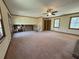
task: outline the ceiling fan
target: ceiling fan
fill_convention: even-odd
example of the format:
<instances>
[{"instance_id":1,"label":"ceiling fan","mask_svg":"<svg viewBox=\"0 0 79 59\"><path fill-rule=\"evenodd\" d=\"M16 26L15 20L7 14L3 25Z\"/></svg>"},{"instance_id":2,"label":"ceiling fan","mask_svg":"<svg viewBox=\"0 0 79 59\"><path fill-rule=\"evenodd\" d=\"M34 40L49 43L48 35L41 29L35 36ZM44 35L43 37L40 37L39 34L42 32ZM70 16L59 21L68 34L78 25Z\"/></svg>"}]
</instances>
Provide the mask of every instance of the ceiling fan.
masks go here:
<instances>
[{"instance_id":1,"label":"ceiling fan","mask_svg":"<svg viewBox=\"0 0 79 59\"><path fill-rule=\"evenodd\" d=\"M46 9L48 10L44 13L43 14L48 16L52 15L56 15L54 14L58 12L59 11L54 11L54 10L50 8L51 9Z\"/></svg>"}]
</instances>

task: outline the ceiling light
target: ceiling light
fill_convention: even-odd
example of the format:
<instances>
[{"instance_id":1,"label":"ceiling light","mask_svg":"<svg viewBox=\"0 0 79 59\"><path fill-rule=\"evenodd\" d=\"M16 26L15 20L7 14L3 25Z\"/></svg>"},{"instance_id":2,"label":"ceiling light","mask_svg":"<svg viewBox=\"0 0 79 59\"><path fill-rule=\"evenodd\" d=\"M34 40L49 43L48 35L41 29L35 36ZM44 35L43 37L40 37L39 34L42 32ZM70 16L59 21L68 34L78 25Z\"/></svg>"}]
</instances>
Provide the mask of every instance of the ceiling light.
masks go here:
<instances>
[{"instance_id":1,"label":"ceiling light","mask_svg":"<svg viewBox=\"0 0 79 59\"><path fill-rule=\"evenodd\" d=\"M53 14L49 13L48 13L49 16Z\"/></svg>"}]
</instances>

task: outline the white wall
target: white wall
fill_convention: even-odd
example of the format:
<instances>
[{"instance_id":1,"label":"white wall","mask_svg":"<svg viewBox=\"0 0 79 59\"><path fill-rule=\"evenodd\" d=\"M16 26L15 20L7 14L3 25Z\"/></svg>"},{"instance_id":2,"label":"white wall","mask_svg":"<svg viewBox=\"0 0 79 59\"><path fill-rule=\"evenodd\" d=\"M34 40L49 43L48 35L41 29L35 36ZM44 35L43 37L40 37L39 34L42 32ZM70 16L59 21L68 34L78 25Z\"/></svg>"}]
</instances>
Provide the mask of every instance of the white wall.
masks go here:
<instances>
[{"instance_id":1,"label":"white wall","mask_svg":"<svg viewBox=\"0 0 79 59\"><path fill-rule=\"evenodd\" d=\"M41 18L36 19L38 20L37 26L39 27L37 28L39 31L43 31L43 19Z\"/></svg>"},{"instance_id":2,"label":"white wall","mask_svg":"<svg viewBox=\"0 0 79 59\"><path fill-rule=\"evenodd\" d=\"M8 14L7 16L8 11L5 6L3 2L1 1L3 0L0 0L0 5L2 12L3 16L2 14L3 18L3 21L5 29L5 33L6 35L3 39L3 41L0 45L0 59L4 59L5 54L9 45L11 38L11 36L9 27L8 18Z\"/></svg>"},{"instance_id":3,"label":"white wall","mask_svg":"<svg viewBox=\"0 0 79 59\"><path fill-rule=\"evenodd\" d=\"M35 30L42 31L43 29L43 21L41 17L40 18L34 17L29 17L25 16L27 17L18 16L14 16L12 17L13 19L13 24L18 24L31 25L36 25L34 26L38 28L34 28Z\"/></svg>"},{"instance_id":4,"label":"white wall","mask_svg":"<svg viewBox=\"0 0 79 59\"><path fill-rule=\"evenodd\" d=\"M14 16L13 19L13 24L18 24L31 25L36 25L38 21L37 18L30 17L26 17Z\"/></svg>"},{"instance_id":5,"label":"white wall","mask_svg":"<svg viewBox=\"0 0 79 59\"><path fill-rule=\"evenodd\" d=\"M77 16L79 16L79 14L73 14L71 15L67 15L59 17L52 18L52 23L51 21L52 26L51 24L51 30L55 30L56 31L68 33L75 34L79 35L79 30L69 29L69 27L70 17ZM60 20L60 28L56 28L52 27L54 26L54 19L56 19L59 18Z\"/></svg>"}]
</instances>

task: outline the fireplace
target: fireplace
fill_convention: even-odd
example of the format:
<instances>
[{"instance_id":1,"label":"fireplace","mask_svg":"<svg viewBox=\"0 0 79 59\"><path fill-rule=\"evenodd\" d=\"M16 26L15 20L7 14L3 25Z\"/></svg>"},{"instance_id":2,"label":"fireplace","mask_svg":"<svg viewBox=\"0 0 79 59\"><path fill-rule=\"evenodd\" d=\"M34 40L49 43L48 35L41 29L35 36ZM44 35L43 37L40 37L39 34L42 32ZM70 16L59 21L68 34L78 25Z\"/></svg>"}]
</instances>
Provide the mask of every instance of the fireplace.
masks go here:
<instances>
[{"instance_id":1,"label":"fireplace","mask_svg":"<svg viewBox=\"0 0 79 59\"><path fill-rule=\"evenodd\" d=\"M18 32L29 31L34 31L34 25L13 25L14 29L14 32Z\"/></svg>"}]
</instances>

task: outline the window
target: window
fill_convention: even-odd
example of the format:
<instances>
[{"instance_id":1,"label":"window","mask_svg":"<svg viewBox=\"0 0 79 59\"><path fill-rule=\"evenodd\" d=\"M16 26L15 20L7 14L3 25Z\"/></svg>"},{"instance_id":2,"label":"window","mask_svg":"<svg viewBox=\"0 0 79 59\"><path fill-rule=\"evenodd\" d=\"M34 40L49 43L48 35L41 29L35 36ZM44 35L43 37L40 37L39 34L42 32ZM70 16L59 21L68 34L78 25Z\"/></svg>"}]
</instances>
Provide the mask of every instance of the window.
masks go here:
<instances>
[{"instance_id":1,"label":"window","mask_svg":"<svg viewBox=\"0 0 79 59\"><path fill-rule=\"evenodd\" d=\"M59 19L55 19L54 22L54 26L55 28L59 28L60 26L60 20Z\"/></svg>"},{"instance_id":2,"label":"window","mask_svg":"<svg viewBox=\"0 0 79 59\"><path fill-rule=\"evenodd\" d=\"M2 20L1 8L0 10L0 40L3 38L5 34L4 33L4 28ZM2 41L0 41L0 42L1 42Z\"/></svg>"},{"instance_id":3,"label":"window","mask_svg":"<svg viewBox=\"0 0 79 59\"><path fill-rule=\"evenodd\" d=\"M69 28L74 29L79 29L79 17L72 17L70 21L70 25Z\"/></svg>"}]
</instances>

